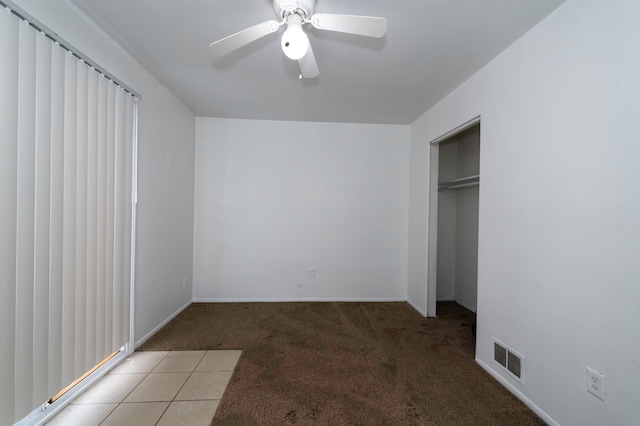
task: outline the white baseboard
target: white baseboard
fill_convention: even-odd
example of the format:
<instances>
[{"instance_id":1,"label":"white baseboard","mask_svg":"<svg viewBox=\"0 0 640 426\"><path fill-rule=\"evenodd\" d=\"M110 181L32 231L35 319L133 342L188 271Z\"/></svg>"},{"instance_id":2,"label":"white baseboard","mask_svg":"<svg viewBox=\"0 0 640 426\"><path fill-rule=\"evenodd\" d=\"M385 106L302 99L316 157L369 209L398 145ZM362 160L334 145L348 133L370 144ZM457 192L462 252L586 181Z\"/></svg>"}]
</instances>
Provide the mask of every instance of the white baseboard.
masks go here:
<instances>
[{"instance_id":1,"label":"white baseboard","mask_svg":"<svg viewBox=\"0 0 640 426\"><path fill-rule=\"evenodd\" d=\"M310 298L307 297L303 298L223 298L194 298L192 303L259 303L264 302L268 303L283 302L346 302L350 303L357 302L361 302L365 303L370 302L406 302L406 300L401 298Z\"/></svg>"},{"instance_id":2,"label":"white baseboard","mask_svg":"<svg viewBox=\"0 0 640 426\"><path fill-rule=\"evenodd\" d=\"M194 302L191 300L184 305L168 318L157 326L152 330L140 339L135 343L135 350L139 347L166 325L172 320L189 306Z\"/></svg>"},{"instance_id":3,"label":"white baseboard","mask_svg":"<svg viewBox=\"0 0 640 426\"><path fill-rule=\"evenodd\" d=\"M409 300L405 301L415 310L419 313L424 317L427 317L427 311L420 308L415 304Z\"/></svg>"},{"instance_id":4,"label":"white baseboard","mask_svg":"<svg viewBox=\"0 0 640 426\"><path fill-rule=\"evenodd\" d=\"M549 425L554 426L559 426L561 425L529 399L517 388L510 382L485 362L477 358L476 357L476 362L493 377L526 405L545 422Z\"/></svg>"}]
</instances>

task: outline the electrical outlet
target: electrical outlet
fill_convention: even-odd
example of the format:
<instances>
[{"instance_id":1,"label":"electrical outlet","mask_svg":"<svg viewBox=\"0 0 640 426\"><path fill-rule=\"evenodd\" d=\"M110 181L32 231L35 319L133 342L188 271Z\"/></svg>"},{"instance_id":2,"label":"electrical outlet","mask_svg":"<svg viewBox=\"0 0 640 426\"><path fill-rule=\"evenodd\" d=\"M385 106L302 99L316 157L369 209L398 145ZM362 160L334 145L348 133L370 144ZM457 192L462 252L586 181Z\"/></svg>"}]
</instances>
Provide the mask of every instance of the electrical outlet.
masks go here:
<instances>
[{"instance_id":1,"label":"electrical outlet","mask_svg":"<svg viewBox=\"0 0 640 426\"><path fill-rule=\"evenodd\" d=\"M312 268L314 267L310 268L309 269L309 275L308 273L309 278L315 278L316 276L316 268Z\"/></svg>"},{"instance_id":2,"label":"electrical outlet","mask_svg":"<svg viewBox=\"0 0 640 426\"><path fill-rule=\"evenodd\" d=\"M601 374L587 367L587 391L600 399L604 401L604 375Z\"/></svg>"},{"instance_id":3,"label":"electrical outlet","mask_svg":"<svg viewBox=\"0 0 640 426\"><path fill-rule=\"evenodd\" d=\"M298 284L298 288L302 288L303 285L300 281Z\"/></svg>"},{"instance_id":4,"label":"electrical outlet","mask_svg":"<svg viewBox=\"0 0 640 426\"><path fill-rule=\"evenodd\" d=\"M184 289L186 288L187 278L185 278L187 277L183 278L182 288Z\"/></svg>"}]
</instances>

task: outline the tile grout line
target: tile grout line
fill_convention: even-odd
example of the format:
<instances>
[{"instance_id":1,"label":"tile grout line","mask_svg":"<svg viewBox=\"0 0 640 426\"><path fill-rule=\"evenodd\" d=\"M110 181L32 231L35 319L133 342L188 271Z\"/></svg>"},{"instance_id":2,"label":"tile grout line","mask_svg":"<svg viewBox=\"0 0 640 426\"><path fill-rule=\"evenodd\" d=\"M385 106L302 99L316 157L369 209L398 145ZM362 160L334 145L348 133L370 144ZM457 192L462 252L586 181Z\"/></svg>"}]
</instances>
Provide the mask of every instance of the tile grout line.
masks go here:
<instances>
[{"instance_id":1,"label":"tile grout line","mask_svg":"<svg viewBox=\"0 0 640 426\"><path fill-rule=\"evenodd\" d=\"M208 351L204 351L204 353L202 357L194 367L185 381L182 385L178 390L163 412L162 414L155 423L156 426L157 426L164 416L171 405L173 403L180 392L184 387L188 381L189 379L195 371L197 367L202 361L206 355ZM173 350L169 353L174 352Z\"/></svg>"},{"instance_id":2,"label":"tile grout line","mask_svg":"<svg viewBox=\"0 0 640 426\"><path fill-rule=\"evenodd\" d=\"M172 351L168 351L166 355L158 361L158 363L149 372L145 373L118 373L121 374L145 374L145 376L128 394L123 397L121 401L117 403L115 407L109 413L99 424L98 426L101 426L109 417L112 414L123 404L127 397L129 397L135 390L153 371L162 361L167 358ZM130 356L136 352L134 351ZM118 374L117 372L113 375ZM163 414L164 416L164 411Z\"/></svg>"},{"instance_id":3,"label":"tile grout line","mask_svg":"<svg viewBox=\"0 0 640 426\"><path fill-rule=\"evenodd\" d=\"M184 402L188 403L199 402L207 402L211 404L215 402L219 405L226 391L229 381L225 385L222 391L222 395L217 399L213 398L177 400L178 395L184 390L186 385L190 379L194 377L194 373L210 374L221 373L230 373L232 376L236 368L240 357L235 361L233 368L229 369L224 363L221 365L217 363L212 364L210 368L205 368L201 371L196 371L209 354L218 350L213 349L209 350L204 350L202 355L191 369L186 371L168 371L160 372L154 371L165 361L173 354L190 351L169 351L152 366L149 371L132 371L121 373L117 373L109 372L105 377L111 375L115 381L136 375L141 375L142 377L136 385L117 402L98 402L87 405L102 405L113 404L113 407L98 424L102 426L118 409L122 409L124 405L129 404L126 401L141 385L146 380L154 373L188 373L187 377L169 401L139 401L134 403L168 403L154 424L157 426L168 412L171 405L177 402ZM135 350L131 355L135 355ZM84 404L74 404L79 406ZM214 416L217 411L217 405Z\"/></svg>"}]
</instances>

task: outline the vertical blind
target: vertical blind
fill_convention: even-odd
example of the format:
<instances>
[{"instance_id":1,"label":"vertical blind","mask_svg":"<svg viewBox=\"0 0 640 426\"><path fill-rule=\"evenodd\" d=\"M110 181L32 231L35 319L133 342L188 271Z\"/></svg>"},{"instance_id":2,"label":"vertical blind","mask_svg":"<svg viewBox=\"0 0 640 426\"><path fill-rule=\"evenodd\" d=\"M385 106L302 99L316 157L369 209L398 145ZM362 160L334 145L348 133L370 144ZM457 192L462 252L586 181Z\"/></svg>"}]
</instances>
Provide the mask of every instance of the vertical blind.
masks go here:
<instances>
[{"instance_id":1,"label":"vertical blind","mask_svg":"<svg viewBox=\"0 0 640 426\"><path fill-rule=\"evenodd\" d=\"M10 424L27 415L110 354L120 349L129 341L133 164L136 100L132 95L40 31L5 8L0 8L0 284L0 424Z\"/></svg>"}]
</instances>

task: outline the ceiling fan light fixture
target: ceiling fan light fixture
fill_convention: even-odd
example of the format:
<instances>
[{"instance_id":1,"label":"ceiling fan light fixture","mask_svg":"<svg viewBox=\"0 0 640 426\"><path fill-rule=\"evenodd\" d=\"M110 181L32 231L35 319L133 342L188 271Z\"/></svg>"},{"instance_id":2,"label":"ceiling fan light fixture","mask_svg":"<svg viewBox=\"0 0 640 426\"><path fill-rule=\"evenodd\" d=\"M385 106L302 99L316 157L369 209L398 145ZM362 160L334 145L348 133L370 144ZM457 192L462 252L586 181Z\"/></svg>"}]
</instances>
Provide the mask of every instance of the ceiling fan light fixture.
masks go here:
<instances>
[{"instance_id":1,"label":"ceiling fan light fixture","mask_svg":"<svg viewBox=\"0 0 640 426\"><path fill-rule=\"evenodd\" d=\"M304 32L301 25L295 24L289 24L287 29L284 33L281 40L282 49L287 57L293 60L298 60L304 57L309 49L309 41L308 37Z\"/></svg>"}]
</instances>

